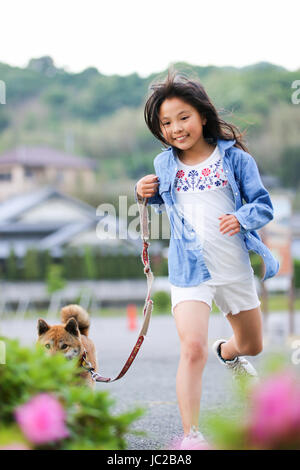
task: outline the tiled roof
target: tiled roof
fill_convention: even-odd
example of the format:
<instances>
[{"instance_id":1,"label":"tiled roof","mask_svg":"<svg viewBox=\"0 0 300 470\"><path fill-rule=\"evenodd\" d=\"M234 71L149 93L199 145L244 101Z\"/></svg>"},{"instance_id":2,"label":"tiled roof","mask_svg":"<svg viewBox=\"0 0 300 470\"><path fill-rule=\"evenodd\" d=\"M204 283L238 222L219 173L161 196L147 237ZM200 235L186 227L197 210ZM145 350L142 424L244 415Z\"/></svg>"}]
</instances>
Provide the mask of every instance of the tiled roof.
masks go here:
<instances>
[{"instance_id":1,"label":"tiled roof","mask_svg":"<svg viewBox=\"0 0 300 470\"><path fill-rule=\"evenodd\" d=\"M13 221L21 214L54 196L60 196L66 200L73 201L77 206L82 208L85 214L90 215L92 221L95 219L95 208L78 199L73 198L62 193L58 189L47 186L43 188L16 195L0 203L0 224L4 224Z\"/></svg>"},{"instance_id":2,"label":"tiled roof","mask_svg":"<svg viewBox=\"0 0 300 470\"><path fill-rule=\"evenodd\" d=\"M25 166L38 167L42 166L60 168L86 168L95 169L97 166L97 162L90 158L79 157L50 147L40 146L28 147L30 146L19 146L0 155L0 166L4 164L19 164Z\"/></svg>"},{"instance_id":3,"label":"tiled roof","mask_svg":"<svg viewBox=\"0 0 300 470\"><path fill-rule=\"evenodd\" d=\"M67 244L77 235L88 229L95 227L95 237L96 235L96 226L103 217L96 214L96 209L88 204L78 199L65 195L55 188L50 186L32 192L30 191L10 198L0 203L0 258L7 258L12 244L18 256L24 256L27 248L33 246L40 249L60 250L63 245ZM18 221L18 217L22 215L33 208L37 207L53 197L59 197L73 204L84 213L88 217L86 221L79 220L70 222L66 221L51 225L49 222L44 221L26 224ZM135 233L128 229L128 239L115 239L115 250L120 243L124 249L131 248L135 253L140 252L141 246L141 240L135 237ZM111 226L116 223L117 234L121 225L127 224L120 219L107 215L104 217L107 224L110 218ZM99 239L99 246L107 244Z\"/></svg>"}]
</instances>

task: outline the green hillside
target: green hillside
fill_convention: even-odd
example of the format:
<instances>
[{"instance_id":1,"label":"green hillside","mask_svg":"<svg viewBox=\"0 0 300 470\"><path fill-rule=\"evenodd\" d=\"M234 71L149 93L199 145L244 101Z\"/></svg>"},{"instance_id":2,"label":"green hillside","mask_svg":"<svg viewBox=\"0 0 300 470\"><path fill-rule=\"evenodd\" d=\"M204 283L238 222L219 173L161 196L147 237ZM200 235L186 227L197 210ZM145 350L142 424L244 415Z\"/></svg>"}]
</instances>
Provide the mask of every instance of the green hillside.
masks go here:
<instances>
[{"instance_id":1,"label":"green hillside","mask_svg":"<svg viewBox=\"0 0 300 470\"><path fill-rule=\"evenodd\" d=\"M147 94L147 88L156 75L142 78L137 74L125 76L106 76L93 67L78 73L72 73L56 68L50 56L31 60L26 68L19 68L0 63L0 79L6 83L6 105L0 105L0 153L19 144L45 144L96 159L99 163L99 182L125 180L136 180L145 174L153 172L153 159L163 146L150 135L143 120L143 107ZM300 125L300 106L291 103L292 87L293 80L300 80L300 70L293 72L269 63L260 63L241 68L208 66L203 67L180 63L174 65L177 69L199 77L223 118L239 126L241 130L247 130L247 143L262 172L266 172L279 176L283 184L295 188L298 183L300 152L299 133Z\"/></svg>"}]
</instances>

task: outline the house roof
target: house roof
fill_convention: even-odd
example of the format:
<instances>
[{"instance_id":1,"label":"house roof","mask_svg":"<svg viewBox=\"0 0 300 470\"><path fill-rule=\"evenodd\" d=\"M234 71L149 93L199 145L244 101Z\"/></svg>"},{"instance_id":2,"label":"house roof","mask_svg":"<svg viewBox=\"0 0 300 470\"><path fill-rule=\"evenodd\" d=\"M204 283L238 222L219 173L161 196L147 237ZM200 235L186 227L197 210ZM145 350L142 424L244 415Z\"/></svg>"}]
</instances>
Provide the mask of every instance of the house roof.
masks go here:
<instances>
[{"instance_id":1,"label":"house roof","mask_svg":"<svg viewBox=\"0 0 300 470\"><path fill-rule=\"evenodd\" d=\"M58 245L62 245L69 240L75 235L95 224L96 223L92 221L87 223L81 222L68 224L60 227L60 229L41 240L38 244L38 248L43 249L50 249Z\"/></svg>"},{"instance_id":2,"label":"house roof","mask_svg":"<svg viewBox=\"0 0 300 470\"><path fill-rule=\"evenodd\" d=\"M108 215L97 215L95 208L77 199L64 194L57 189L52 187L46 187L32 192L20 194L4 201L0 205L0 257L7 257L9 254L10 246L13 245L17 252L18 256L23 256L28 246L32 245L39 249L49 249L53 252L60 252L63 246L67 245L79 234L89 230L95 230L95 238L97 225L104 216L106 222L113 224L117 223L117 231L125 222ZM34 219L27 223L25 215L53 198L60 199L68 203L65 210L69 210L70 205L78 209L78 216L70 220L65 216L61 220L53 220L43 217L41 221ZM128 229L128 239L122 240L117 237L115 246L122 244L124 248L128 247L137 252L140 250L140 240L136 240L133 234ZM99 239L99 245L105 245L105 240ZM109 245L112 246L111 239Z\"/></svg>"},{"instance_id":3,"label":"house roof","mask_svg":"<svg viewBox=\"0 0 300 470\"><path fill-rule=\"evenodd\" d=\"M90 158L76 156L54 148L43 146L19 146L0 155L0 165L14 164L18 164L23 166L38 167L72 168L92 169L96 169L97 165L96 161Z\"/></svg>"},{"instance_id":4,"label":"house roof","mask_svg":"<svg viewBox=\"0 0 300 470\"><path fill-rule=\"evenodd\" d=\"M57 189L51 186L47 186L35 191L29 191L25 193L19 194L3 201L0 204L0 224L7 223L13 221L30 209L53 197L58 196L73 203L84 211L86 215L90 216L93 220L95 217L95 208L87 204L80 200L74 198L63 193Z\"/></svg>"}]
</instances>

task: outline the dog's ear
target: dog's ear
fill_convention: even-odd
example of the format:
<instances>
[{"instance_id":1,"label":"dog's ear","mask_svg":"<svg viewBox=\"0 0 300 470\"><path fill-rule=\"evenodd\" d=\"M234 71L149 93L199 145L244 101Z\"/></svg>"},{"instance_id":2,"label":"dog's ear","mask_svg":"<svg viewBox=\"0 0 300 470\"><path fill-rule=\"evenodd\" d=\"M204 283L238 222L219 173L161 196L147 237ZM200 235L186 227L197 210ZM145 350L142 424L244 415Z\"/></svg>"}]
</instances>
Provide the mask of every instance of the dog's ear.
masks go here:
<instances>
[{"instance_id":1,"label":"dog's ear","mask_svg":"<svg viewBox=\"0 0 300 470\"><path fill-rule=\"evenodd\" d=\"M75 318L73 317L71 317L68 321L65 326L65 330L72 335L77 336L79 336L79 331L77 322Z\"/></svg>"},{"instance_id":2,"label":"dog's ear","mask_svg":"<svg viewBox=\"0 0 300 470\"><path fill-rule=\"evenodd\" d=\"M45 320L41 319L38 319L38 335L40 336L45 333L50 329L50 327Z\"/></svg>"}]
</instances>

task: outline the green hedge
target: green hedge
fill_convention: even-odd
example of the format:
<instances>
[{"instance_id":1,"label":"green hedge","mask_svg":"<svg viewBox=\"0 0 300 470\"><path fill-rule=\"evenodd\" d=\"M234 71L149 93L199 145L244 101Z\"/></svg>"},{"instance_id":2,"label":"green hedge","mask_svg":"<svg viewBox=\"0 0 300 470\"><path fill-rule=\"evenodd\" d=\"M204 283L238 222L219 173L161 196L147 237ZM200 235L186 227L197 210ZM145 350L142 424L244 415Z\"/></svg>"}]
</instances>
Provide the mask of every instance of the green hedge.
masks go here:
<instances>
[{"instance_id":1,"label":"green hedge","mask_svg":"<svg viewBox=\"0 0 300 470\"><path fill-rule=\"evenodd\" d=\"M117 279L144 278L143 266L140 255L130 254L103 254L97 249L94 250L87 246L79 250L74 248L66 249L63 256L60 260L52 259L48 251L39 251L32 249L28 250L23 259L18 259L12 249L6 262L2 264L0 271L0 278L7 280L47 280L53 271L53 265L60 265L60 277L67 280L86 279ZM168 260L158 256L151 256L150 252L151 268L155 276L168 276ZM255 275L261 278L262 274L261 269L261 257L254 253L250 253L251 262ZM294 268L295 288L300 289L300 260L294 260Z\"/></svg>"},{"instance_id":2,"label":"green hedge","mask_svg":"<svg viewBox=\"0 0 300 470\"><path fill-rule=\"evenodd\" d=\"M294 279L295 287L296 289L300 289L300 260L294 260Z\"/></svg>"},{"instance_id":3,"label":"green hedge","mask_svg":"<svg viewBox=\"0 0 300 470\"><path fill-rule=\"evenodd\" d=\"M2 265L0 271L0 278L4 280L17 281L24 280L29 281L48 280L56 277L58 270L54 267L59 267L59 278L65 280L89 279L93 280L102 279L116 279L145 278L144 270L140 255L130 254L104 254L97 250L93 250L89 247L85 247L80 250L72 248L67 249L61 259L52 259L48 251L43 252L32 249L28 250L23 259L18 259L12 249L8 258ZM167 260L157 257L153 257L153 264L151 258L151 266L155 276L160 276L167 275Z\"/></svg>"}]
</instances>

